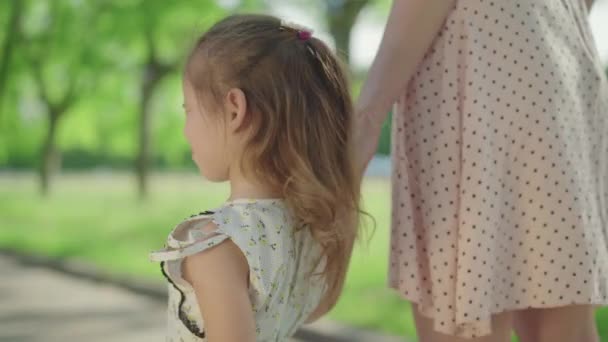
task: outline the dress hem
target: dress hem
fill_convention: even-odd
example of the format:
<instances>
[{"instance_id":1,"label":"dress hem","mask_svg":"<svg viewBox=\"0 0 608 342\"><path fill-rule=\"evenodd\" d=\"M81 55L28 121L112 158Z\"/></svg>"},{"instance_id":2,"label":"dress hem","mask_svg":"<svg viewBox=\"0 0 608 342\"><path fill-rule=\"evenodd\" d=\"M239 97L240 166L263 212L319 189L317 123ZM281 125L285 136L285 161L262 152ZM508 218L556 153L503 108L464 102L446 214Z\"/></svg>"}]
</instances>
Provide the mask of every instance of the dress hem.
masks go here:
<instances>
[{"instance_id":1,"label":"dress hem","mask_svg":"<svg viewBox=\"0 0 608 342\"><path fill-rule=\"evenodd\" d=\"M426 318L433 320L433 329L437 332L451 336L465 338L477 338L492 334L491 324L487 323L493 316L510 311L517 311L529 309L544 309L557 308L576 305L589 305L598 308L608 305L608 300L600 298L596 298L596 300L584 301L566 301L547 303L532 303L525 305L504 307L499 309L489 310L487 315L479 318L480 320L467 321L458 323L454 323L455 329L438 326L435 321L435 318L432 312L433 307L421 308L418 312ZM397 285L389 282L388 287L399 295L400 298L408 301L412 304L420 304L420 297L412 294L404 294L403 290ZM479 333L475 334L461 333L462 326L466 326L475 327ZM485 328L476 328L480 325L487 327Z\"/></svg>"}]
</instances>

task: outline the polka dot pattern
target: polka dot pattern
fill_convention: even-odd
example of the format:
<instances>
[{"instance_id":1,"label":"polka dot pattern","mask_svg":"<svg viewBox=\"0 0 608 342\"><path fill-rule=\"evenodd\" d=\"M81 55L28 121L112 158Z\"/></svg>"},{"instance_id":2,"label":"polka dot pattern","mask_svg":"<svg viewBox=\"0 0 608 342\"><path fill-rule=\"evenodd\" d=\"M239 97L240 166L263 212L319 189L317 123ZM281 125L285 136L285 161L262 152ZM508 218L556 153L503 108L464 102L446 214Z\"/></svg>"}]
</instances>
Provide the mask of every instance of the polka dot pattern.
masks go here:
<instances>
[{"instance_id":1,"label":"polka dot pattern","mask_svg":"<svg viewBox=\"0 0 608 342\"><path fill-rule=\"evenodd\" d=\"M573 0L540 1L528 0L498 1L458 1L405 92L396 105L393 126L393 211L390 268L390 283L403 297L416 303L424 315L434 319L434 328L439 332L464 337L476 337L490 334L492 315L506 310L551 307L575 304L608 304L608 84L590 33L583 1Z\"/></svg>"}]
</instances>

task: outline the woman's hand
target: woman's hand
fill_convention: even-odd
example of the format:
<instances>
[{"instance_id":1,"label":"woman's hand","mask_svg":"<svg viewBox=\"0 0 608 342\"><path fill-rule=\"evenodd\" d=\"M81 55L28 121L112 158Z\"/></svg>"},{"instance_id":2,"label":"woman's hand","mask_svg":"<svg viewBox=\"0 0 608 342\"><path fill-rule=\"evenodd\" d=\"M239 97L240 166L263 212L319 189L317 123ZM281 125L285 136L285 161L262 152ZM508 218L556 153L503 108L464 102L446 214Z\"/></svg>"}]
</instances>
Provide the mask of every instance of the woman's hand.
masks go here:
<instances>
[{"instance_id":1,"label":"woman's hand","mask_svg":"<svg viewBox=\"0 0 608 342\"><path fill-rule=\"evenodd\" d=\"M392 104L406 91L406 87L425 53L440 30L446 18L455 4L455 0L394 0L378 52L371 67L358 99L353 137L356 166L361 177L377 148L382 126Z\"/></svg>"}]
</instances>

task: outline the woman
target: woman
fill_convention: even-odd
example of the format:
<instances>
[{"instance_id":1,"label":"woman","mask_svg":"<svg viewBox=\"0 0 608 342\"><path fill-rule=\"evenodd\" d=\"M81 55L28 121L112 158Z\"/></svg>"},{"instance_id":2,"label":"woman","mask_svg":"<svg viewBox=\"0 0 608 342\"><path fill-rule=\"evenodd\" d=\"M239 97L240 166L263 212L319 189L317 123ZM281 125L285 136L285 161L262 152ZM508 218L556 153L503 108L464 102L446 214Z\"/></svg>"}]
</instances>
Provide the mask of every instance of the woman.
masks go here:
<instances>
[{"instance_id":1,"label":"woman","mask_svg":"<svg viewBox=\"0 0 608 342\"><path fill-rule=\"evenodd\" d=\"M376 148L382 122L395 101L393 120L393 211L389 285L413 303L419 341L508 341L513 327L522 342L598 341L594 318L594 307L608 303L608 86L586 18L590 4L579 0L516 0L508 1L400 0L393 3L380 48L359 97L357 134L362 168L366 166Z\"/></svg>"}]
</instances>

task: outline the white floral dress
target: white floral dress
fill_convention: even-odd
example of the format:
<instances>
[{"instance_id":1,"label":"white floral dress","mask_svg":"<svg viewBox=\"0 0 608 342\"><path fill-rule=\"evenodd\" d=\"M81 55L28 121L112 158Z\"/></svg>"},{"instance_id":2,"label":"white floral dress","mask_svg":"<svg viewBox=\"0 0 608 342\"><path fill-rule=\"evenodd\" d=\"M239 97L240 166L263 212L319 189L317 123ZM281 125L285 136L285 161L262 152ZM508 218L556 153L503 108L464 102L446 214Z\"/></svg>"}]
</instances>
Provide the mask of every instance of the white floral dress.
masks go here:
<instances>
[{"instance_id":1,"label":"white floral dress","mask_svg":"<svg viewBox=\"0 0 608 342\"><path fill-rule=\"evenodd\" d=\"M282 200L274 199L253 200L243 199L228 202L219 209L194 215L176 226L169 234L165 248L151 253L150 260L161 262L161 269L169 284L168 322L167 341L206 341L204 325L193 289L182 276L181 267L184 257L201 252L230 239L239 247L247 259L250 270L250 297L256 325L257 341L287 341L305 321L318 304L324 291L324 282L318 277L310 275L320 255L320 248L307 229L298 229L286 205ZM201 229L211 220L219 227L213 232L205 232Z\"/></svg>"}]
</instances>

